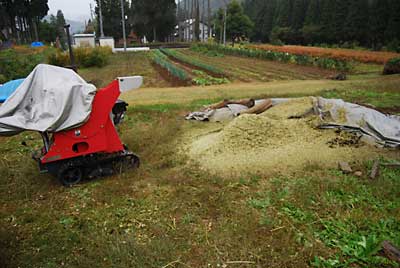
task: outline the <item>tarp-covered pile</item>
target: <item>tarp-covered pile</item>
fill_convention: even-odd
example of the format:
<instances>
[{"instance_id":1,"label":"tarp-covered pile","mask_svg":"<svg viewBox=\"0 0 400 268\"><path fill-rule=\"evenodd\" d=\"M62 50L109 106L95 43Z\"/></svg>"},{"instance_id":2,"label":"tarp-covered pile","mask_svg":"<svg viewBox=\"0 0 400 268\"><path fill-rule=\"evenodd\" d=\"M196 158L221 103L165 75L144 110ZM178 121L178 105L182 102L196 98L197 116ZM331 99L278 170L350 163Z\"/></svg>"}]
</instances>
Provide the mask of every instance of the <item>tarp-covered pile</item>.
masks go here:
<instances>
[{"instance_id":1,"label":"tarp-covered pile","mask_svg":"<svg viewBox=\"0 0 400 268\"><path fill-rule=\"evenodd\" d=\"M378 111L356 104L345 102L340 99L327 99L319 97L318 98L312 97L312 101L309 106L309 111L305 111L305 114L313 114L319 116L320 119L319 128L335 128L344 130L350 132L356 132L372 139L377 143L389 147L400 147L400 116L392 115L386 115ZM247 111L251 111L251 107L237 103L234 101L224 101L227 103L225 107L213 109L213 106L208 107L202 111L191 113L185 118L189 120L210 121L217 122L230 120ZM289 101L292 99L270 99L271 106L265 106L266 109ZM252 103L255 106L265 103L269 100L257 100Z\"/></svg>"},{"instance_id":2,"label":"tarp-covered pile","mask_svg":"<svg viewBox=\"0 0 400 268\"><path fill-rule=\"evenodd\" d=\"M39 64L17 89L6 101L0 108L0 135L14 135L26 130L45 132L56 132L69 129L74 128L86 122L91 112L92 102L96 93L96 87L85 82L81 77L71 70L49 65Z\"/></svg>"}]
</instances>

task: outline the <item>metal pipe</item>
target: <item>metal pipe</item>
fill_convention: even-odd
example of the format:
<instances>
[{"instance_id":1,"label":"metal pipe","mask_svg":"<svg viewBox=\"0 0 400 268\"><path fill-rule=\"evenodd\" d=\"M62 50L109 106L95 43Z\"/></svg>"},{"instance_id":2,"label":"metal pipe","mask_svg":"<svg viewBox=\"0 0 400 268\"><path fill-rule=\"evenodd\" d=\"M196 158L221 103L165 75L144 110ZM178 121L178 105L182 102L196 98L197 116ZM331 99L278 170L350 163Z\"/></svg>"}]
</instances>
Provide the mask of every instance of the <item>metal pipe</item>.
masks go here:
<instances>
[{"instance_id":1,"label":"metal pipe","mask_svg":"<svg viewBox=\"0 0 400 268\"><path fill-rule=\"evenodd\" d=\"M70 27L69 23L68 25L65 25L64 27L66 31L67 37L68 42L69 52L71 67L76 73L77 71L77 66L75 65L75 61L73 52L72 47L70 33L69 29Z\"/></svg>"}]
</instances>

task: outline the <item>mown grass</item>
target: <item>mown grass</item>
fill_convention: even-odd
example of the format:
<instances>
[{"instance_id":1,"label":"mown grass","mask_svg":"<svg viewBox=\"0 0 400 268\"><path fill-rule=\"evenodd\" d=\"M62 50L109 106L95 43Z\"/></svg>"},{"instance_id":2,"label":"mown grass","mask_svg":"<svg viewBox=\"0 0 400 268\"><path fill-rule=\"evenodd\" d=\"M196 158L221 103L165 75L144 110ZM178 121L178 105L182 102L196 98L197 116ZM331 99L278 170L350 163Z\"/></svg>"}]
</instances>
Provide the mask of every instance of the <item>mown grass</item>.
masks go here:
<instances>
[{"instance_id":1,"label":"mown grass","mask_svg":"<svg viewBox=\"0 0 400 268\"><path fill-rule=\"evenodd\" d=\"M187 98L177 98L176 91L184 96L180 89L154 92L162 98L147 102L154 97L152 89L144 89L128 96L132 101L124 122L120 127L121 137L131 150L139 154L143 165L136 171L131 171L115 176L83 183L73 188L63 188L53 177L38 173L36 165L30 158L30 149L40 145L39 135L27 133L9 138L0 138L0 267L238 267L399 267L376 254L383 239L388 239L400 247L400 170L383 169L379 178L374 180L368 178L371 162L354 168L363 172L362 178L342 174L336 170L324 170L312 165L289 176L246 176L233 178L211 175L188 163L180 148L184 131L194 127L202 127L202 123L186 122L183 117L187 112L220 100L222 96L242 97L273 96L274 92L291 96L309 95L310 91L302 89L304 84L295 82L270 89L267 85L234 91L226 87L207 89L214 94L195 93L200 88L187 88ZM396 76L379 81L345 82L308 83L314 93L327 91L332 94L362 90L364 94L381 93L378 105L388 105L399 88ZM353 94L342 95L347 100L353 100ZM24 140L29 147L20 145ZM394 161L388 158L381 161Z\"/></svg>"}]
</instances>

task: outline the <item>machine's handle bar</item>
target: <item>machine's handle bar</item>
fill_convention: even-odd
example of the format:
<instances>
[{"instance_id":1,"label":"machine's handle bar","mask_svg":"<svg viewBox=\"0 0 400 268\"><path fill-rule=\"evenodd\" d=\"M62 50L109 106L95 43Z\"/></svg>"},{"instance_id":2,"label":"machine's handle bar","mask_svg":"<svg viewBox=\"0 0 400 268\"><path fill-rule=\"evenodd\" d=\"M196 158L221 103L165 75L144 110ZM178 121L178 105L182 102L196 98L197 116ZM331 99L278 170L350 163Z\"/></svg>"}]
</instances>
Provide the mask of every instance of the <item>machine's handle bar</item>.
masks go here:
<instances>
[{"instance_id":1,"label":"machine's handle bar","mask_svg":"<svg viewBox=\"0 0 400 268\"><path fill-rule=\"evenodd\" d=\"M123 93L132 90L137 89L142 85L143 81L143 77L141 76L130 76L128 77L118 77L117 79L119 83L119 89L121 93Z\"/></svg>"}]
</instances>

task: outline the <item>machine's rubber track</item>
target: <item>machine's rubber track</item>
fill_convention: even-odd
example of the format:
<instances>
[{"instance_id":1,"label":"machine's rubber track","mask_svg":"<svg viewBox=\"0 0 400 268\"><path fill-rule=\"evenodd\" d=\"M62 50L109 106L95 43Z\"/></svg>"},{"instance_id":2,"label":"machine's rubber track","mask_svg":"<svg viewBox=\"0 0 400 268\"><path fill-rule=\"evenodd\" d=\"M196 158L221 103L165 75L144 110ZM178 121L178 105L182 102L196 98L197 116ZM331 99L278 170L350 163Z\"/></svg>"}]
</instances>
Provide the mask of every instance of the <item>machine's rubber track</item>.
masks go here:
<instances>
[{"instance_id":1,"label":"machine's rubber track","mask_svg":"<svg viewBox=\"0 0 400 268\"><path fill-rule=\"evenodd\" d=\"M77 158L69 159L62 161L48 164L47 167L48 172L58 177L58 178L63 185L68 187L78 183L85 178L92 179L108 176L125 172L128 169L138 168L140 165L140 159L137 155L127 150L125 150L114 154L93 154Z\"/></svg>"}]
</instances>

